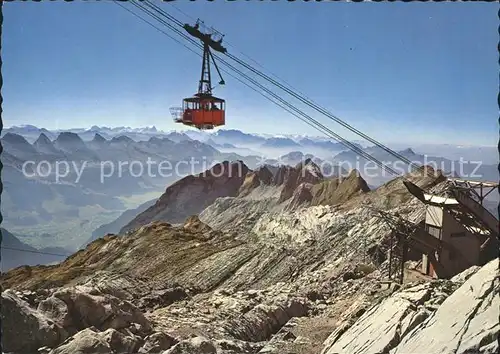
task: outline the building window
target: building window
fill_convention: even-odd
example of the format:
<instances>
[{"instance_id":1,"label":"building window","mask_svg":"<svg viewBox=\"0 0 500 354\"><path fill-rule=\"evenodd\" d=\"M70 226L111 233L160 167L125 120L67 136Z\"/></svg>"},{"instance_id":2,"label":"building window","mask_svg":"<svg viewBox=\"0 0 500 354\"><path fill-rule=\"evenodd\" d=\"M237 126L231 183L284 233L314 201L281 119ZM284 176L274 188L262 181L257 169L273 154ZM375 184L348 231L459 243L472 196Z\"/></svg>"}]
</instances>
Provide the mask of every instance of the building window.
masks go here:
<instances>
[{"instance_id":1,"label":"building window","mask_svg":"<svg viewBox=\"0 0 500 354\"><path fill-rule=\"evenodd\" d=\"M431 235L439 239L441 239L442 232L441 228L426 224L426 231Z\"/></svg>"},{"instance_id":2,"label":"building window","mask_svg":"<svg viewBox=\"0 0 500 354\"><path fill-rule=\"evenodd\" d=\"M453 233L449 236L453 238L458 237L465 237L466 235L466 233L464 232L459 232L457 233Z\"/></svg>"}]
</instances>

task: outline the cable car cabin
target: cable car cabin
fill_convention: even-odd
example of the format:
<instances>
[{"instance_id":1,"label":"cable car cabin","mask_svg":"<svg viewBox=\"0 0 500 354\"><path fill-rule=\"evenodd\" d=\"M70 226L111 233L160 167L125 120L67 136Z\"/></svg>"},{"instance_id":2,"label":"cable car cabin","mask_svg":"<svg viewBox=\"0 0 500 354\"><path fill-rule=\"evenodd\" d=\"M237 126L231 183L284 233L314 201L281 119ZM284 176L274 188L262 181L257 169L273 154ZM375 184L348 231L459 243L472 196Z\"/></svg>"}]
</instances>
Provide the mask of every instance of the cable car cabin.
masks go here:
<instances>
[{"instance_id":1,"label":"cable car cabin","mask_svg":"<svg viewBox=\"0 0 500 354\"><path fill-rule=\"evenodd\" d=\"M218 40L214 40L211 33L204 33L199 30L200 24L199 19L194 26L186 25L184 27L188 33L197 38L203 43L203 55L201 75L198 87L198 91L193 97L183 99L183 108L171 108L170 110L173 116L175 122L189 126L193 126L199 129L212 129L217 126L225 125L225 100L213 96L210 69L210 58L220 77L219 85L224 85L225 83L221 75L210 49L211 47L215 50L225 53L226 49L222 46L222 35Z\"/></svg>"},{"instance_id":2,"label":"cable car cabin","mask_svg":"<svg viewBox=\"0 0 500 354\"><path fill-rule=\"evenodd\" d=\"M216 126L221 126L225 124L225 100L209 95L201 95L197 94L193 97L184 99L182 109L177 108L172 110L172 114L175 122L205 130L206 129L212 129Z\"/></svg>"}]
</instances>

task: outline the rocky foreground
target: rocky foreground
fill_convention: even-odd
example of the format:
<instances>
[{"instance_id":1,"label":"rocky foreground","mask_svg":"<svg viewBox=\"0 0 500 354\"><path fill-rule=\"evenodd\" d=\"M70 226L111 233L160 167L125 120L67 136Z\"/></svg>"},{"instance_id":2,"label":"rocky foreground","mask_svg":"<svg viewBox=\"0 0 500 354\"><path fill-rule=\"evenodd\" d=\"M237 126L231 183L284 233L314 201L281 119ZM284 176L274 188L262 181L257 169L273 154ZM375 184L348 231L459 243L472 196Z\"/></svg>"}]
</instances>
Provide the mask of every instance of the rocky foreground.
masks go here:
<instances>
[{"instance_id":1,"label":"rocky foreground","mask_svg":"<svg viewBox=\"0 0 500 354\"><path fill-rule=\"evenodd\" d=\"M405 283L401 286L388 280L387 248L391 230L386 220L376 215L379 208L418 223L423 217L423 206L405 193L404 186L396 180L374 191L369 191L359 176L352 175L339 181L324 180L310 164L305 174L295 173L305 165L278 171L246 171L246 178L226 178L218 183L207 177L182 181L166 192L155 205L136 218L121 235L109 235L93 242L57 266L21 267L2 275L2 341L4 353L104 353L220 354L253 353L308 354L361 353L497 353L500 330L498 260L481 267L473 267L449 280L431 280L414 270L414 262L408 262L405 271ZM442 177L415 174L407 177L424 188L443 189ZM181 207L189 214L196 208L200 216L187 217L179 224ZM197 183L197 193L191 198L188 193L190 183Z\"/></svg>"}]
</instances>

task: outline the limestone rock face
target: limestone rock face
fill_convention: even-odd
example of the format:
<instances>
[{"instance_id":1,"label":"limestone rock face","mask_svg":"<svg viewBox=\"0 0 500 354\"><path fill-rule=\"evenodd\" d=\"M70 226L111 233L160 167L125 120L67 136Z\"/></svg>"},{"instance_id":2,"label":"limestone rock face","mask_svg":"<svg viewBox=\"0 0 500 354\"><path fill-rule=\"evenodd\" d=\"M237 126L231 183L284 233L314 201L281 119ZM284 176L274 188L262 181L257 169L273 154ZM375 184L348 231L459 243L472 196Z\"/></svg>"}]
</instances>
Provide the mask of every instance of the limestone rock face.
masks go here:
<instances>
[{"instance_id":1,"label":"limestone rock face","mask_svg":"<svg viewBox=\"0 0 500 354\"><path fill-rule=\"evenodd\" d=\"M308 159L295 167L291 167L285 166L280 168L276 174L274 184L284 185L279 198L279 202L283 202L291 197L296 189L303 183L315 184L323 180L323 176L318 166Z\"/></svg>"},{"instance_id":2,"label":"limestone rock face","mask_svg":"<svg viewBox=\"0 0 500 354\"><path fill-rule=\"evenodd\" d=\"M173 347L165 352L163 354L217 354L217 350L213 343L207 339L203 337L195 337L190 339L183 341L177 344Z\"/></svg>"},{"instance_id":3,"label":"limestone rock face","mask_svg":"<svg viewBox=\"0 0 500 354\"><path fill-rule=\"evenodd\" d=\"M219 197L232 196L236 196L240 189L249 170L247 166L241 161L231 163L226 161L214 166L210 169L197 175L190 175L169 186L164 193L155 204L139 215L135 218L127 225L121 229L120 233L124 233L136 229L153 221L165 221L171 223L182 223L186 217L197 214L212 203Z\"/></svg>"},{"instance_id":4,"label":"limestone rock face","mask_svg":"<svg viewBox=\"0 0 500 354\"><path fill-rule=\"evenodd\" d=\"M85 353L108 354L113 354L113 350L102 334L95 330L90 328L88 328L79 332L51 351L50 354L81 354Z\"/></svg>"},{"instance_id":5,"label":"limestone rock face","mask_svg":"<svg viewBox=\"0 0 500 354\"><path fill-rule=\"evenodd\" d=\"M493 352L499 348L492 339L498 335L498 299L492 296L498 291L494 262L484 267L473 267L449 280L433 280L417 271L418 261L407 262L404 271L405 284L386 283L389 268L388 251L392 229L373 207L382 205L386 212L416 223L424 220L425 208L419 201L404 193L399 180L373 191L367 191L356 175L335 182L323 179L310 162L294 167L247 171L239 177L193 176L165 194L150 215L144 214L126 234L106 236L91 243L59 264L52 266L21 267L2 274L2 317L4 349L10 353L36 352L40 354L81 353L215 353L219 354L292 353L308 354L355 353L408 353L427 348L433 353ZM434 185L437 181L425 175L419 185ZM285 200L281 200L284 191L293 193ZM299 169L304 171L304 178L296 176ZM431 188L443 188L439 183Z\"/></svg>"},{"instance_id":6,"label":"limestone rock face","mask_svg":"<svg viewBox=\"0 0 500 354\"><path fill-rule=\"evenodd\" d=\"M412 352L421 348L429 337L433 338L432 342L426 344L427 352L432 353L457 353L462 354L474 352L489 353L498 353L499 349L498 339L500 335L500 285L498 279L498 259L491 262L479 270L441 304L432 317L406 336L392 353L403 353Z\"/></svg>"},{"instance_id":7,"label":"limestone rock face","mask_svg":"<svg viewBox=\"0 0 500 354\"><path fill-rule=\"evenodd\" d=\"M253 190L261 185L270 185L272 181L273 177L272 172L265 166L263 166L258 169L254 171L248 172L245 178L244 182L240 188L238 195L241 197L243 197L251 193Z\"/></svg>"},{"instance_id":8,"label":"limestone rock face","mask_svg":"<svg viewBox=\"0 0 500 354\"><path fill-rule=\"evenodd\" d=\"M356 196L369 192L370 190L366 182L360 175L358 171L354 170L345 178L340 177L327 180L314 186L311 191L313 198L311 201L311 205L334 205L343 203Z\"/></svg>"},{"instance_id":9,"label":"limestone rock face","mask_svg":"<svg viewBox=\"0 0 500 354\"><path fill-rule=\"evenodd\" d=\"M142 312L131 303L117 298L108 294L100 294L91 288L75 287L77 288L69 288L58 291L53 294L53 297L62 301L66 304L69 313L73 316L67 321L78 330L94 327L102 331L112 328L117 330L129 328L133 324L139 324L144 333L151 331L151 326L148 320L144 316Z\"/></svg>"},{"instance_id":10,"label":"limestone rock face","mask_svg":"<svg viewBox=\"0 0 500 354\"><path fill-rule=\"evenodd\" d=\"M289 201L286 209L291 210L296 209L305 204L309 202L313 199L313 195L311 192L313 185L309 183L301 183L294 191Z\"/></svg>"},{"instance_id":11,"label":"limestone rock face","mask_svg":"<svg viewBox=\"0 0 500 354\"><path fill-rule=\"evenodd\" d=\"M177 344L177 340L171 336L162 332L156 332L144 338L144 345L137 351L141 354L149 354L158 353L162 351L170 348L174 345Z\"/></svg>"},{"instance_id":12,"label":"limestone rock face","mask_svg":"<svg viewBox=\"0 0 500 354\"><path fill-rule=\"evenodd\" d=\"M408 322L408 326L413 325L413 318L419 304L423 304L431 295L431 290L430 285L426 284L394 295L386 299L378 306L373 307L368 311L345 332L340 329L334 332L326 343L326 347L332 342L334 343L325 354L341 353L347 352L352 353L380 353L389 351L404 330L403 323Z\"/></svg>"},{"instance_id":13,"label":"limestone rock face","mask_svg":"<svg viewBox=\"0 0 500 354\"><path fill-rule=\"evenodd\" d=\"M185 223L186 218L199 214L202 221L218 229L220 214L232 214L233 227L241 223L249 223L261 214L273 210L293 210L310 205L337 205L368 192L369 188L357 171L352 171L345 179L339 176L332 179L325 179L318 165L310 158L294 166L283 165L272 169L265 165L253 171L240 161L232 163L223 162L200 174L188 176L171 185L153 206L138 215L127 225L121 229L121 234L131 232L154 222L167 222L173 224ZM254 212L248 208L256 208Z\"/></svg>"},{"instance_id":14,"label":"limestone rock face","mask_svg":"<svg viewBox=\"0 0 500 354\"><path fill-rule=\"evenodd\" d=\"M54 346L61 342L67 337L67 333L62 328L49 318L31 308L28 303L22 300L12 291L6 291L2 293L2 309L1 313L2 319L2 341L3 351L7 353L12 352L17 353L36 352L38 348L46 346Z\"/></svg>"},{"instance_id":15,"label":"limestone rock face","mask_svg":"<svg viewBox=\"0 0 500 354\"><path fill-rule=\"evenodd\" d=\"M476 267L471 271L476 273L471 275L469 270L449 282L419 285L405 289L384 300L369 310L349 328L335 330L326 342L322 354L347 353L373 353L390 352L391 354L420 352L424 347L427 353L458 353L462 354L474 352L487 353L496 353L499 349L497 338L500 334L500 305L498 275L498 260L494 260L478 270ZM453 281L465 281L455 291Z\"/></svg>"}]
</instances>

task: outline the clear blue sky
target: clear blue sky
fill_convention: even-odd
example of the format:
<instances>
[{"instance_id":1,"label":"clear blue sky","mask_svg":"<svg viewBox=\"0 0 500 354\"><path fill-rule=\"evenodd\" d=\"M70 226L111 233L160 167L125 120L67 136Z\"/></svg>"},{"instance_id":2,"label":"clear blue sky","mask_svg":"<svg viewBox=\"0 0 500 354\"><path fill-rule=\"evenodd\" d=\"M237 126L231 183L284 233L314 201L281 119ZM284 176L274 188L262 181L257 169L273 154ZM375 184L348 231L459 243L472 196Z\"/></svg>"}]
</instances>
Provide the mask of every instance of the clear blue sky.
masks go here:
<instances>
[{"instance_id":1,"label":"clear blue sky","mask_svg":"<svg viewBox=\"0 0 500 354\"><path fill-rule=\"evenodd\" d=\"M175 6L195 19L199 17L225 34L228 50L251 63L242 53L263 65L265 72L275 74L349 123L373 137L386 142L443 142L465 144L495 145L498 140L498 5L493 3L345 3L230 1L176 1ZM4 3L4 23L2 43L3 73L3 118L5 126L31 124L52 129L97 125L134 127L152 125L165 130L183 128L171 122L169 107L180 105L181 99L195 93L201 65L201 58L111 2L45 2L40 3L22 2ZM266 133L304 133L318 135L316 131L225 74L226 86L217 88L214 92L227 100L227 128ZM193 20L168 3L155 2L184 22ZM353 137L324 117L315 116L347 138Z\"/></svg>"}]
</instances>

